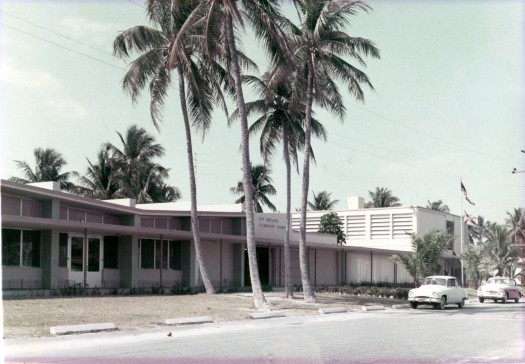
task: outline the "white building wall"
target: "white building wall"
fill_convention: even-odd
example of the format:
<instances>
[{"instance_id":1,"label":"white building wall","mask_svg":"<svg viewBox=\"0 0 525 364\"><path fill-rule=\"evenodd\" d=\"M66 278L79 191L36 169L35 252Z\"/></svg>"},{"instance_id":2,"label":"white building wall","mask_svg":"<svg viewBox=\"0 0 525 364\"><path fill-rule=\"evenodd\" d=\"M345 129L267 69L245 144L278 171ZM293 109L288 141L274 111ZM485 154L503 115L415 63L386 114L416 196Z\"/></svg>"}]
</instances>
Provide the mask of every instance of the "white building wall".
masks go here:
<instances>
[{"instance_id":1,"label":"white building wall","mask_svg":"<svg viewBox=\"0 0 525 364\"><path fill-rule=\"evenodd\" d=\"M371 279L371 268L370 253L345 252L347 256L346 275L346 282L351 283L369 282Z\"/></svg>"},{"instance_id":2,"label":"white building wall","mask_svg":"<svg viewBox=\"0 0 525 364\"><path fill-rule=\"evenodd\" d=\"M337 256L338 252L333 250L322 250L316 249L316 278L315 285L333 285L337 284Z\"/></svg>"},{"instance_id":3,"label":"white building wall","mask_svg":"<svg viewBox=\"0 0 525 364\"><path fill-rule=\"evenodd\" d=\"M391 255L375 254L374 252L372 261L373 263L373 282L387 282L394 283L394 263L390 259Z\"/></svg>"}]
</instances>

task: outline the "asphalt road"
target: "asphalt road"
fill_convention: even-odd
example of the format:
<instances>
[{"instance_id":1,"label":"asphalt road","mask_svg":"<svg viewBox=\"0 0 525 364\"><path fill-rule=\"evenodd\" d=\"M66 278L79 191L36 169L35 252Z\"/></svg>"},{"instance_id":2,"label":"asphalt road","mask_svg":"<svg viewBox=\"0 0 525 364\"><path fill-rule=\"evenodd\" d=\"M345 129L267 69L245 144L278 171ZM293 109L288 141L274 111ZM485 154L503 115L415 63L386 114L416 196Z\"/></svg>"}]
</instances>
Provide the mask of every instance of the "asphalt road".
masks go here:
<instances>
[{"instance_id":1,"label":"asphalt road","mask_svg":"<svg viewBox=\"0 0 525 364\"><path fill-rule=\"evenodd\" d=\"M302 317L292 317L192 326L162 327L152 329L122 332L112 332L21 340L5 340L4 345L6 362L73 363L195 363L199 362L236 363L273 363L277 362L296 363L356 362L361 363L406 363L410 362L469 363L497 362L506 363L525 363L525 303L486 303L470 302L462 309L450 306L444 311L423 307L412 309L360 312Z\"/></svg>"}]
</instances>

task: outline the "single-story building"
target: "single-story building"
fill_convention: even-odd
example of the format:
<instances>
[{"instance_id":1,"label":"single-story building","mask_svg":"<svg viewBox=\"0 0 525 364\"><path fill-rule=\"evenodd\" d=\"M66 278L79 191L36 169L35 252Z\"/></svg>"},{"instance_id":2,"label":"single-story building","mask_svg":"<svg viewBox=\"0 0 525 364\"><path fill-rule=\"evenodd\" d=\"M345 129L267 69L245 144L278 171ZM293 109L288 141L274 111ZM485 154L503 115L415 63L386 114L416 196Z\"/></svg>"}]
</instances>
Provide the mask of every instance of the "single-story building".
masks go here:
<instances>
[{"instance_id":1,"label":"single-story building","mask_svg":"<svg viewBox=\"0 0 525 364\"><path fill-rule=\"evenodd\" d=\"M179 204L137 204L129 199L104 201L87 198L60 191L59 183L22 184L1 180L2 233L2 285L4 290L17 289L53 289L75 285L104 288L149 288L157 286L170 287L177 284L192 287L201 285L193 244L189 210ZM314 224L319 212L311 212L308 216L313 221L307 234L310 279L313 285L332 285L364 281L411 282L411 278L405 270L390 260L392 254L411 250L407 234L449 227L451 220L457 236L459 217L416 207L394 209L373 209L339 212L340 216L346 216L345 227L348 238L346 246L337 245L336 236L317 233ZM199 223L205 263L212 282L217 287L235 287L249 285L249 271L247 265L245 216L238 206L203 206L199 208ZM284 254L283 250L286 216L278 213L257 213L255 231L260 278L263 285L284 286ZM291 231L291 251L292 283L300 285L298 250L298 231ZM452 273L459 269L459 262L454 253L458 251L457 241L443 256L444 269Z\"/></svg>"}]
</instances>

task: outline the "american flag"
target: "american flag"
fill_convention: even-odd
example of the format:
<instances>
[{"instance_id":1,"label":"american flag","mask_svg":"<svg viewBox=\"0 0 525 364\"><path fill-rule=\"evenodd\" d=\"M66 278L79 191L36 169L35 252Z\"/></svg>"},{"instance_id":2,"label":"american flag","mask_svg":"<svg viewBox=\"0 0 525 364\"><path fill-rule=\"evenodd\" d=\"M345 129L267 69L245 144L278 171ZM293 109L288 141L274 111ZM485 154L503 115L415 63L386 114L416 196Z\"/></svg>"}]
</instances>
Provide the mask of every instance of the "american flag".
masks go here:
<instances>
[{"instance_id":1,"label":"american flag","mask_svg":"<svg viewBox=\"0 0 525 364\"><path fill-rule=\"evenodd\" d=\"M466 189L462 182L461 183L461 190L463 193L467 202L468 202L472 205L474 205L476 204L472 202L468 197Z\"/></svg>"}]
</instances>

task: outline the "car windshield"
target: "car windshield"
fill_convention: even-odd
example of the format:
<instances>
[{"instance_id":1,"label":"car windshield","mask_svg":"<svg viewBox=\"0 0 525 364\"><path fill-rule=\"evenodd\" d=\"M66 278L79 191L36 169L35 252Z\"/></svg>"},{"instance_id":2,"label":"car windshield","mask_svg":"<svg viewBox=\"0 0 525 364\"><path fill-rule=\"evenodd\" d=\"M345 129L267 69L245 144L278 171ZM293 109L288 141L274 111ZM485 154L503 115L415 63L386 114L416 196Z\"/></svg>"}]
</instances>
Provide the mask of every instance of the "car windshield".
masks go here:
<instances>
[{"instance_id":1,"label":"car windshield","mask_svg":"<svg viewBox=\"0 0 525 364\"><path fill-rule=\"evenodd\" d=\"M426 278L425 278L422 284L423 285L437 285L446 286L446 279L442 278L434 278L428 277Z\"/></svg>"},{"instance_id":2,"label":"car windshield","mask_svg":"<svg viewBox=\"0 0 525 364\"><path fill-rule=\"evenodd\" d=\"M506 285L508 284L508 280L507 279L497 278L491 278L486 282L489 284L499 284Z\"/></svg>"}]
</instances>

